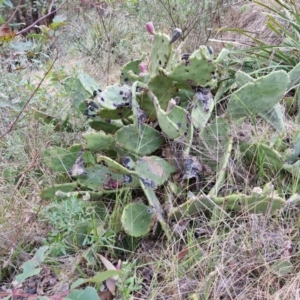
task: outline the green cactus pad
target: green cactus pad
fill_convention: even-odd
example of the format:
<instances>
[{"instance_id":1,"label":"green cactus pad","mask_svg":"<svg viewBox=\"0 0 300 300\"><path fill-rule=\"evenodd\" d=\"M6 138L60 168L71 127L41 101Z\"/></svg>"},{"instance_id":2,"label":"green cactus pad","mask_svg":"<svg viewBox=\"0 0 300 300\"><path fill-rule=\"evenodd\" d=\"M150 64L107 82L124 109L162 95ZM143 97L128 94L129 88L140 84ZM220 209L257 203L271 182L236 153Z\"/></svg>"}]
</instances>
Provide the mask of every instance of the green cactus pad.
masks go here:
<instances>
[{"instance_id":1,"label":"green cactus pad","mask_svg":"<svg viewBox=\"0 0 300 300\"><path fill-rule=\"evenodd\" d=\"M172 50L172 46L171 46L169 37L167 35L159 33L155 33L154 37L150 59L149 66L149 72L152 74L157 74L159 69L162 68L166 68L171 55Z\"/></svg>"},{"instance_id":2,"label":"green cactus pad","mask_svg":"<svg viewBox=\"0 0 300 300\"><path fill-rule=\"evenodd\" d=\"M132 110L126 107L119 107L121 108L117 108L114 110L106 109L102 109L97 112L99 117L100 117L104 119L108 119L115 120L127 118L131 116L132 114Z\"/></svg>"},{"instance_id":3,"label":"green cactus pad","mask_svg":"<svg viewBox=\"0 0 300 300\"><path fill-rule=\"evenodd\" d=\"M196 85L205 86L213 79L212 73L215 72L216 67L214 63L210 60L201 52L199 52L190 56L188 63L182 61L174 67L174 69L168 75L169 78L173 80L178 82L184 86L189 85L198 86Z\"/></svg>"},{"instance_id":4,"label":"green cactus pad","mask_svg":"<svg viewBox=\"0 0 300 300\"><path fill-rule=\"evenodd\" d=\"M162 74L159 74L152 77L148 84L148 88L154 93L159 102L160 107L164 110L166 109L171 98L179 91L177 83L175 82L171 79L167 77Z\"/></svg>"},{"instance_id":5,"label":"green cactus pad","mask_svg":"<svg viewBox=\"0 0 300 300\"><path fill-rule=\"evenodd\" d=\"M118 174L134 174L136 173L129 170L114 160L106 156L98 156L97 159L98 162L104 162L108 169L112 172Z\"/></svg>"},{"instance_id":6,"label":"green cactus pad","mask_svg":"<svg viewBox=\"0 0 300 300\"><path fill-rule=\"evenodd\" d=\"M281 170L283 165L283 163L281 155L276 151L270 147L262 143L257 143L251 144L245 143L240 146L240 151L245 154L244 157L249 163L249 164L253 164L254 161L260 168L266 169L271 171L275 174Z\"/></svg>"},{"instance_id":7,"label":"green cactus pad","mask_svg":"<svg viewBox=\"0 0 300 300\"><path fill-rule=\"evenodd\" d=\"M288 74L290 80L289 84L287 88L288 90L292 88L298 84L300 83L300 61Z\"/></svg>"},{"instance_id":8,"label":"green cactus pad","mask_svg":"<svg viewBox=\"0 0 300 300\"><path fill-rule=\"evenodd\" d=\"M109 176L114 180L118 181L119 182L123 181L123 176L112 173L108 168L102 165L96 165L89 168L86 168L87 174L86 176L83 176L77 179L78 184L81 186L94 191L103 191L105 190L104 185L107 181L107 176ZM107 189L106 192L110 192Z\"/></svg>"},{"instance_id":9,"label":"green cactus pad","mask_svg":"<svg viewBox=\"0 0 300 300\"><path fill-rule=\"evenodd\" d=\"M209 51L208 47L210 46L207 46L201 45L198 50L194 51L194 53L190 56L192 57L194 56L200 58L204 58L208 61L209 61L213 60L214 56L211 46Z\"/></svg>"},{"instance_id":10,"label":"green cactus pad","mask_svg":"<svg viewBox=\"0 0 300 300\"><path fill-rule=\"evenodd\" d=\"M81 199L85 201L98 201L95 203L95 207L98 208L97 206L99 205L100 207L99 211L100 213L104 211L105 211L105 204L102 202L98 202L102 199L103 193L103 192L82 191L75 191L64 192L61 190L60 190L56 192L55 195L58 199L65 199L69 198L74 197L78 199Z\"/></svg>"},{"instance_id":11,"label":"green cactus pad","mask_svg":"<svg viewBox=\"0 0 300 300\"><path fill-rule=\"evenodd\" d=\"M54 128L54 131L60 132L61 131L73 132L73 129L71 123L66 120L64 121L60 120L49 115L43 112L33 109L33 113L34 119L43 123L44 124L53 124Z\"/></svg>"},{"instance_id":12,"label":"green cactus pad","mask_svg":"<svg viewBox=\"0 0 300 300\"><path fill-rule=\"evenodd\" d=\"M94 154L90 151L84 151L82 156L83 160L84 163L89 166L96 164L96 160ZM73 144L73 145L69 147L69 151L78 155L79 152L82 151L82 145L80 144Z\"/></svg>"},{"instance_id":13,"label":"green cactus pad","mask_svg":"<svg viewBox=\"0 0 300 300\"><path fill-rule=\"evenodd\" d=\"M131 61L124 65L121 72L120 81L121 84L126 84L133 83L135 80L135 78L132 78L131 74L132 73L128 71L132 71L137 77L141 72L139 66L140 64L144 59L146 55L144 54L143 54L140 59L135 60Z\"/></svg>"},{"instance_id":14,"label":"green cactus pad","mask_svg":"<svg viewBox=\"0 0 300 300\"><path fill-rule=\"evenodd\" d=\"M291 144L294 145L290 148L286 149L286 153L284 158L284 162L291 164L295 163L297 161L300 154L300 130L298 129L294 136Z\"/></svg>"},{"instance_id":15,"label":"green cactus pad","mask_svg":"<svg viewBox=\"0 0 300 300\"><path fill-rule=\"evenodd\" d=\"M136 90L140 83L137 80L132 86L132 105L133 119L133 123L139 136L141 135L141 125L146 121L147 117L147 116L143 110L141 109L139 104L137 101L137 94Z\"/></svg>"},{"instance_id":16,"label":"green cactus pad","mask_svg":"<svg viewBox=\"0 0 300 300\"><path fill-rule=\"evenodd\" d=\"M64 193L74 192L75 191L77 187L77 183L75 182L71 182L73 183L68 183L58 184L48 187L42 190L40 194L41 198L45 200L53 200L55 197L56 199L56 194L59 190L60 191Z\"/></svg>"},{"instance_id":17,"label":"green cactus pad","mask_svg":"<svg viewBox=\"0 0 300 300\"><path fill-rule=\"evenodd\" d=\"M150 154L156 150L164 144L164 140L159 133L155 129L145 124L141 124L141 130L142 134L139 138L134 125L125 126L116 132L115 137L116 145L128 151L142 156Z\"/></svg>"},{"instance_id":18,"label":"green cactus pad","mask_svg":"<svg viewBox=\"0 0 300 300\"><path fill-rule=\"evenodd\" d=\"M94 79L84 72L79 70L77 76L81 84L86 91L91 95L93 95L93 92L99 90L100 87L99 86L95 81Z\"/></svg>"},{"instance_id":19,"label":"green cactus pad","mask_svg":"<svg viewBox=\"0 0 300 300\"><path fill-rule=\"evenodd\" d=\"M86 140L86 144L84 147L85 149L97 152L104 150L108 150L111 149L111 148L114 143L114 138L112 135L108 135L103 132L92 132L90 133L86 133L81 136Z\"/></svg>"},{"instance_id":20,"label":"green cactus pad","mask_svg":"<svg viewBox=\"0 0 300 300\"><path fill-rule=\"evenodd\" d=\"M150 231L153 225L153 220L154 214L152 208L141 203L130 203L124 208L121 219L122 225L126 233L131 236L138 237L147 235Z\"/></svg>"},{"instance_id":21,"label":"green cactus pad","mask_svg":"<svg viewBox=\"0 0 300 300\"><path fill-rule=\"evenodd\" d=\"M283 164L283 169L287 171L288 172L293 175L294 178L297 178L297 182L298 181L300 174L300 162L299 160L297 161L296 162L292 164L286 163Z\"/></svg>"},{"instance_id":22,"label":"green cactus pad","mask_svg":"<svg viewBox=\"0 0 300 300\"><path fill-rule=\"evenodd\" d=\"M212 211L215 206L220 206L226 211L246 211L250 213L256 213L275 214L277 210L283 207L286 203L286 201L280 197L279 197L272 184L268 182L263 189L256 187L253 189L250 195L240 194L235 194L229 195L225 197L215 197L201 196L197 197L193 195L190 199L181 205L173 209L169 212L168 216L170 220L177 220L188 215L193 215L201 211L206 210Z\"/></svg>"},{"instance_id":23,"label":"green cactus pad","mask_svg":"<svg viewBox=\"0 0 300 300\"><path fill-rule=\"evenodd\" d=\"M209 105L209 109L206 113L203 106L199 101L196 101L192 109L191 114L192 123L194 127L200 130L202 130L206 125L209 119L214 108L214 101L212 98Z\"/></svg>"},{"instance_id":24,"label":"green cactus pad","mask_svg":"<svg viewBox=\"0 0 300 300\"><path fill-rule=\"evenodd\" d=\"M155 215L156 218L159 222L169 241L172 241L172 237L168 226L165 219L164 218L164 212L161 206L160 202L154 192L153 187L144 184L145 180L140 179L140 185L142 188L146 196L150 206L154 209Z\"/></svg>"},{"instance_id":25,"label":"green cactus pad","mask_svg":"<svg viewBox=\"0 0 300 300\"><path fill-rule=\"evenodd\" d=\"M148 95L149 94L142 93L136 97L141 109L145 112L147 116L149 121L156 121L157 117L156 116L156 112L154 107L152 101Z\"/></svg>"},{"instance_id":26,"label":"green cactus pad","mask_svg":"<svg viewBox=\"0 0 300 300\"><path fill-rule=\"evenodd\" d=\"M280 132L284 131L285 128L284 115L279 103L278 102L275 106L268 110L267 111L259 112L258 115L265 119L269 124L273 126L276 130ZM241 71L237 71L235 75L236 77L236 81L238 88L240 88L246 84L250 82L253 82L255 80L249 75Z\"/></svg>"},{"instance_id":27,"label":"green cactus pad","mask_svg":"<svg viewBox=\"0 0 300 300\"><path fill-rule=\"evenodd\" d=\"M162 130L170 139L176 139L182 136L188 136L188 129L190 125L188 120L189 115L187 111L180 107L174 104L171 109L167 112L161 109L158 99L154 95L153 93L149 92L149 96L151 97L156 110L157 119Z\"/></svg>"},{"instance_id":28,"label":"green cactus pad","mask_svg":"<svg viewBox=\"0 0 300 300\"><path fill-rule=\"evenodd\" d=\"M279 70L281 71L275 71L265 76L261 77L257 79L252 82L248 82L239 89L232 94L230 99L228 103L227 114L234 118L238 118L246 116L250 116L254 114L261 113L270 109L281 100L288 86L289 82L289 77L285 71Z\"/></svg>"},{"instance_id":29,"label":"green cactus pad","mask_svg":"<svg viewBox=\"0 0 300 300\"><path fill-rule=\"evenodd\" d=\"M270 109L270 110L259 113L257 114L261 117L272 126L279 132L281 133L284 132L285 128L285 117L282 109L279 103L278 102L275 106Z\"/></svg>"},{"instance_id":30,"label":"green cactus pad","mask_svg":"<svg viewBox=\"0 0 300 300\"><path fill-rule=\"evenodd\" d=\"M253 82L254 80L254 78L253 78L248 74L239 70L238 70L235 75L236 79L236 83L238 88L240 88L246 84L250 82Z\"/></svg>"},{"instance_id":31,"label":"green cactus pad","mask_svg":"<svg viewBox=\"0 0 300 300\"><path fill-rule=\"evenodd\" d=\"M72 102L72 103L75 108L79 108L82 103L88 98L91 96L91 93L86 90L82 85L79 79L72 77L74 78L69 78L65 80L64 85L65 90L67 94Z\"/></svg>"},{"instance_id":32,"label":"green cactus pad","mask_svg":"<svg viewBox=\"0 0 300 300\"><path fill-rule=\"evenodd\" d=\"M111 85L105 88L105 90L101 92L96 96L97 98L97 104L101 106L103 108L109 110L116 110L117 108L126 107L130 107L131 105L131 87L127 85Z\"/></svg>"},{"instance_id":33,"label":"green cactus pad","mask_svg":"<svg viewBox=\"0 0 300 300\"><path fill-rule=\"evenodd\" d=\"M276 214L277 210L283 207L287 203L283 198L279 197L272 184L268 182L263 189L263 190L259 187L253 188L251 195L237 194L229 195L223 198L219 197L214 200L219 201L222 199L225 203L227 210L243 211L244 210L250 213L255 213Z\"/></svg>"},{"instance_id":34,"label":"green cactus pad","mask_svg":"<svg viewBox=\"0 0 300 300\"><path fill-rule=\"evenodd\" d=\"M176 171L174 167L169 164L168 162L161 158L160 157L152 156L148 157L146 156L137 160L135 166L135 170L139 175L141 177L145 179L149 179L153 181L155 185L159 186L166 182L170 176L170 175Z\"/></svg>"},{"instance_id":35,"label":"green cactus pad","mask_svg":"<svg viewBox=\"0 0 300 300\"><path fill-rule=\"evenodd\" d=\"M52 147L54 148L50 148L46 149L43 155L42 162L54 171L61 172L68 172L68 171L74 164L77 158L77 154L71 152L65 149L57 147Z\"/></svg>"},{"instance_id":36,"label":"green cactus pad","mask_svg":"<svg viewBox=\"0 0 300 300\"><path fill-rule=\"evenodd\" d=\"M219 64L220 63L222 63L227 60L228 56L230 52L228 49L224 48L220 51L220 52L217 58L216 58L215 62Z\"/></svg>"},{"instance_id":37,"label":"green cactus pad","mask_svg":"<svg viewBox=\"0 0 300 300\"><path fill-rule=\"evenodd\" d=\"M221 117L217 117L211 121L211 123L206 126L199 135L200 139L200 156L199 160L203 163L208 165L212 170L218 170L221 165L221 159L224 155L228 146L229 140L230 131L230 127L227 120Z\"/></svg>"},{"instance_id":38,"label":"green cactus pad","mask_svg":"<svg viewBox=\"0 0 300 300\"><path fill-rule=\"evenodd\" d=\"M119 120L108 120L110 119L105 120L99 117L92 119L89 120L89 124L91 128L97 131L101 131L101 130L108 134L113 134L119 129L122 127L121 121Z\"/></svg>"}]
</instances>

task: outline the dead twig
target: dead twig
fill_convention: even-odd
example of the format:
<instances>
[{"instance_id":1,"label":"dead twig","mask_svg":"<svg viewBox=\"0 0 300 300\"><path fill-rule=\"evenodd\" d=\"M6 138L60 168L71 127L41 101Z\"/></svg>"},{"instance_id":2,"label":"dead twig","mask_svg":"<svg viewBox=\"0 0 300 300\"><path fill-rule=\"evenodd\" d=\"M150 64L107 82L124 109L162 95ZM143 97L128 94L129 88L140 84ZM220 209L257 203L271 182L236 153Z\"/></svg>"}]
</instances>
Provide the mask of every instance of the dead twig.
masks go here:
<instances>
[{"instance_id":1,"label":"dead twig","mask_svg":"<svg viewBox=\"0 0 300 300\"><path fill-rule=\"evenodd\" d=\"M52 11L52 7L54 3L54 0L52 0L51 4L50 4L48 13L45 16L41 17L29 26L20 31L16 33L16 35L20 35L25 33L35 26L37 24L44 19L48 18L51 15L56 12L60 10L67 1L68 0L66 0L56 9Z\"/></svg>"}]
</instances>

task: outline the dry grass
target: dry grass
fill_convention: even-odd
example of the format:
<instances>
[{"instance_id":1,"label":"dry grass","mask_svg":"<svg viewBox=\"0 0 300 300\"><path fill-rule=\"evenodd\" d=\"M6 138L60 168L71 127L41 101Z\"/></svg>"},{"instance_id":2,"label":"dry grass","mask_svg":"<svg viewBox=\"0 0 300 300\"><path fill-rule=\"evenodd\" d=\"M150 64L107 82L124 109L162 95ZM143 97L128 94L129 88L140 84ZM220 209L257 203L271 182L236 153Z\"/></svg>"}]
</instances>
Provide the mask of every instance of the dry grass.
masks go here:
<instances>
[{"instance_id":1,"label":"dry grass","mask_svg":"<svg viewBox=\"0 0 300 300\"><path fill-rule=\"evenodd\" d=\"M261 6L255 3L242 1L237 3L236 5L232 5L226 9L226 12L220 20L219 26L219 30L215 38L219 41L216 43L213 39L212 46L217 49L220 49L228 43L235 45L239 48L248 48L255 45L253 38L261 40L270 45L278 45L284 40L274 33L266 24L267 18L264 12L272 12ZM229 32L225 30L230 28L231 29L238 29L245 30L252 38L245 36L237 32ZM276 7L276 1L270 0L259 1L272 7Z\"/></svg>"}]
</instances>

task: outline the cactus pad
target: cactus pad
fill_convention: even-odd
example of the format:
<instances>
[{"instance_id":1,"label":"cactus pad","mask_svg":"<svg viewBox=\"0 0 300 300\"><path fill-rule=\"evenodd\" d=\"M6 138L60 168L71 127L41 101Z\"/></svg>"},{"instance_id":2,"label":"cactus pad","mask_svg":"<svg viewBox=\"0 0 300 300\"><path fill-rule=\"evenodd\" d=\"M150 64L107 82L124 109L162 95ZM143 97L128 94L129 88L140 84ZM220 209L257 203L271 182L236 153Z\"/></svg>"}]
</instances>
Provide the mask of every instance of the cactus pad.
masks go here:
<instances>
[{"instance_id":1,"label":"cactus pad","mask_svg":"<svg viewBox=\"0 0 300 300\"><path fill-rule=\"evenodd\" d=\"M131 87L127 85L112 85L107 87L104 91L97 93L96 98L97 96L97 104L101 107L105 109L111 110L115 110L118 108L127 107L131 107L131 100L132 96L131 91Z\"/></svg>"},{"instance_id":2,"label":"cactus pad","mask_svg":"<svg viewBox=\"0 0 300 300\"><path fill-rule=\"evenodd\" d=\"M238 118L255 114L263 112L269 110L276 104L280 101L284 94L288 86L289 82L289 77L285 71L279 70L281 71L275 71L265 76L261 77L257 79L252 82L248 82L239 89L232 94L230 99L228 103L227 114L234 118Z\"/></svg>"},{"instance_id":3,"label":"cactus pad","mask_svg":"<svg viewBox=\"0 0 300 300\"><path fill-rule=\"evenodd\" d=\"M132 73L128 71L132 71L137 77L141 71L140 71L139 67L140 63L144 60L145 56L145 54L143 54L140 59L135 60L131 61L124 65L121 72L120 81L121 84L132 84L135 80L135 78L132 78L131 74Z\"/></svg>"},{"instance_id":4,"label":"cactus pad","mask_svg":"<svg viewBox=\"0 0 300 300\"><path fill-rule=\"evenodd\" d=\"M97 131L99 131L101 130L109 134L113 134L119 129L122 127L121 121L119 120L113 120L107 119L105 120L99 117L97 117L90 120L89 119L89 124L91 128Z\"/></svg>"},{"instance_id":5,"label":"cactus pad","mask_svg":"<svg viewBox=\"0 0 300 300\"><path fill-rule=\"evenodd\" d=\"M152 208L141 203L130 203L124 208L121 219L122 225L126 233L130 235L135 237L139 237L147 235L150 231L152 227L153 223L153 217L155 216Z\"/></svg>"},{"instance_id":6,"label":"cactus pad","mask_svg":"<svg viewBox=\"0 0 300 300\"><path fill-rule=\"evenodd\" d=\"M168 113L161 109L158 99L151 93L149 92L150 97L151 97L156 110L157 119L162 130L170 139L176 139L182 136L188 136L188 130L190 126L189 121L189 113L185 110L175 104L171 106Z\"/></svg>"},{"instance_id":7,"label":"cactus pad","mask_svg":"<svg viewBox=\"0 0 300 300\"><path fill-rule=\"evenodd\" d=\"M212 211L215 206L220 206L226 211L246 211L250 213L256 213L275 214L277 210L283 207L286 203L286 201L280 197L279 197L272 184L268 182L263 189L258 187L254 187L250 195L240 194L235 194L229 195L225 197L213 197L203 196L197 197L192 195L188 201L177 207L172 209L169 213L168 217L172 220L174 219L177 220L188 215L193 215L201 211L206 210Z\"/></svg>"},{"instance_id":8,"label":"cactus pad","mask_svg":"<svg viewBox=\"0 0 300 300\"><path fill-rule=\"evenodd\" d=\"M68 172L68 171L74 164L76 160L77 156L76 154L62 148L56 147L52 147L54 148L49 148L45 150L42 160L45 165L46 165L54 171L63 172Z\"/></svg>"},{"instance_id":9,"label":"cactus pad","mask_svg":"<svg viewBox=\"0 0 300 300\"><path fill-rule=\"evenodd\" d=\"M196 93L198 96L197 98L196 94L194 98L195 103L192 109L191 114L192 123L194 127L200 130L202 130L206 125L209 119L214 108L214 102L211 94L207 95L204 96L201 92ZM200 96L200 101L199 99Z\"/></svg>"},{"instance_id":10,"label":"cactus pad","mask_svg":"<svg viewBox=\"0 0 300 300\"><path fill-rule=\"evenodd\" d=\"M160 107L164 110L166 109L171 98L179 91L177 83L176 83L171 79L167 77L162 74L160 74L152 77L148 84L148 88L153 92L158 100Z\"/></svg>"},{"instance_id":11,"label":"cactus pad","mask_svg":"<svg viewBox=\"0 0 300 300\"><path fill-rule=\"evenodd\" d=\"M201 149L200 161L203 163L208 165L211 169L216 170L219 168L221 159L224 155L226 151L229 140L230 128L227 120L221 117L217 117L212 120L210 124L205 127L200 135L200 145Z\"/></svg>"},{"instance_id":12,"label":"cactus pad","mask_svg":"<svg viewBox=\"0 0 300 300\"><path fill-rule=\"evenodd\" d=\"M149 65L149 70L151 74L157 74L159 69L162 68L166 68L171 55L172 49L169 38L167 35L159 33L155 33L154 37L151 54Z\"/></svg>"},{"instance_id":13,"label":"cactus pad","mask_svg":"<svg viewBox=\"0 0 300 300\"><path fill-rule=\"evenodd\" d=\"M81 84L86 91L92 96L95 90L99 90L99 86L95 81L94 79L84 72L83 71L79 71L77 76Z\"/></svg>"},{"instance_id":14,"label":"cactus pad","mask_svg":"<svg viewBox=\"0 0 300 300\"><path fill-rule=\"evenodd\" d=\"M240 88L246 84L250 82L253 82L254 80L251 76L246 73L239 70L238 70L235 75L236 79L236 83L238 88Z\"/></svg>"},{"instance_id":15,"label":"cactus pad","mask_svg":"<svg viewBox=\"0 0 300 300\"><path fill-rule=\"evenodd\" d=\"M106 150L111 149L114 143L114 138L112 135L108 135L103 132L92 132L90 133L86 133L82 135L83 137L86 141L85 149L87 149L93 151L98 152L102 150Z\"/></svg>"},{"instance_id":16,"label":"cactus pad","mask_svg":"<svg viewBox=\"0 0 300 300\"><path fill-rule=\"evenodd\" d=\"M139 138L136 132L135 126L131 125L125 126L116 132L115 137L116 145L124 149L142 156L150 154L156 150L164 144L164 140L158 132L154 129L146 124L141 124L141 137Z\"/></svg>"},{"instance_id":17,"label":"cactus pad","mask_svg":"<svg viewBox=\"0 0 300 300\"><path fill-rule=\"evenodd\" d=\"M135 166L135 172L141 175L139 176L145 179L148 179L153 182L156 186L161 185L168 179L171 174L171 173L175 172L175 168L163 159L159 157L154 156L146 157L146 156L137 160Z\"/></svg>"},{"instance_id":18,"label":"cactus pad","mask_svg":"<svg viewBox=\"0 0 300 300\"><path fill-rule=\"evenodd\" d=\"M198 86L196 85L205 86L213 79L212 73L215 72L216 67L212 60L208 58L205 52L204 54L202 50L197 53L195 53L190 56L188 62L182 61L174 67L174 68L168 75L169 78L175 81L189 85Z\"/></svg>"},{"instance_id":19,"label":"cactus pad","mask_svg":"<svg viewBox=\"0 0 300 300\"><path fill-rule=\"evenodd\" d=\"M115 190L112 188L107 188L108 181L110 180L120 184L115 185L115 189L116 189L120 188L123 184L122 185L123 180L123 176L112 173L106 166L100 165L96 165L94 166L86 169L87 174L78 178L77 179L78 184L83 187L94 191L99 191L110 190L108 189Z\"/></svg>"},{"instance_id":20,"label":"cactus pad","mask_svg":"<svg viewBox=\"0 0 300 300\"><path fill-rule=\"evenodd\" d=\"M73 183L68 183L58 184L48 187L42 190L40 195L42 199L47 200L52 200L56 197L56 193L59 191L66 193L75 191L77 187L77 183L75 182L71 182Z\"/></svg>"}]
</instances>

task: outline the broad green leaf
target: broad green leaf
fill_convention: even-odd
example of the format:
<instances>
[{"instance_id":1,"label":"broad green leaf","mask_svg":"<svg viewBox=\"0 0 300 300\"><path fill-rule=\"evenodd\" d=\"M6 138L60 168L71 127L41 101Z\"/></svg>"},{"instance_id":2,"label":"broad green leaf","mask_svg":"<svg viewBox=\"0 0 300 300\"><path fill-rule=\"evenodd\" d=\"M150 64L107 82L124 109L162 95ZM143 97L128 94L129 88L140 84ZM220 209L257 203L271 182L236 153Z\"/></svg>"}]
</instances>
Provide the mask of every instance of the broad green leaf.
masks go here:
<instances>
[{"instance_id":1,"label":"broad green leaf","mask_svg":"<svg viewBox=\"0 0 300 300\"><path fill-rule=\"evenodd\" d=\"M13 3L9 0L3 0L3 4L6 6L7 6L11 8L13 8Z\"/></svg>"},{"instance_id":2,"label":"broad green leaf","mask_svg":"<svg viewBox=\"0 0 300 300\"><path fill-rule=\"evenodd\" d=\"M54 148L49 148L45 151L42 159L43 163L53 170L54 171L62 172L66 172L70 170L70 169L74 164L76 160L77 156L76 154L62 148L56 147L52 147Z\"/></svg>"},{"instance_id":3,"label":"broad green leaf","mask_svg":"<svg viewBox=\"0 0 300 300\"><path fill-rule=\"evenodd\" d=\"M280 276L284 276L292 272L293 270L293 264L287 260L282 259L275 262L271 267L272 272Z\"/></svg>"},{"instance_id":4,"label":"broad green leaf","mask_svg":"<svg viewBox=\"0 0 300 300\"><path fill-rule=\"evenodd\" d=\"M74 107L78 109L81 102L82 102L88 98L90 97L90 95L85 89L82 85L79 79L72 77L73 78L68 78L65 82L64 86L66 91L69 95L69 99L70 98L72 102Z\"/></svg>"},{"instance_id":5,"label":"broad green leaf","mask_svg":"<svg viewBox=\"0 0 300 300\"><path fill-rule=\"evenodd\" d=\"M75 281L71 286L71 289L74 289L83 284L89 282L97 283L101 283L108 279L121 274L123 272L120 270L109 270L107 271L99 272L94 276L91 278L86 279L80 278Z\"/></svg>"},{"instance_id":6,"label":"broad green leaf","mask_svg":"<svg viewBox=\"0 0 300 300\"><path fill-rule=\"evenodd\" d=\"M83 87L89 94L93 95L93 92L99 89L99 86L94 79L87 74L82 71L79 71L78 74L78 78L81 83Z\"/></svg>"},{"instance_id":7,"label":"broad green leaf","mask_svg":"<svg viewBox=\"0 0 300 300\"><path fill-rule=\"evenodd\" d=\"M73 300L101 300L98 295L97 291L92 287L88 287L84 290L74 290L68 295L66 299Z\"/></svg>"},{"instance_id":8,"label":"broad green leaf","mask_svg":"<svg viewBox=\"0 0 300 300\"><path fill-rule=\"evenodd\" d=\"M47 246L41 246L36 252L33 258L30 260L24 263L21 267L23 270L24 271L20 274L16 276L16 280L18 283L22 283L24 280L32 276L39 274L41 270L41 268L35 268L42 263L44 260L46 251L50 248Z\"/></svg>"}]
</instances>

